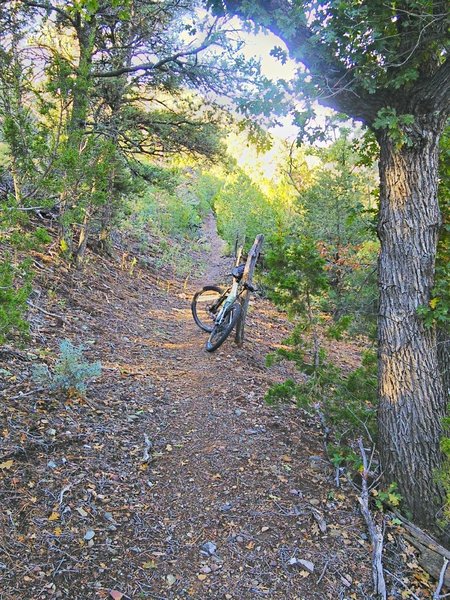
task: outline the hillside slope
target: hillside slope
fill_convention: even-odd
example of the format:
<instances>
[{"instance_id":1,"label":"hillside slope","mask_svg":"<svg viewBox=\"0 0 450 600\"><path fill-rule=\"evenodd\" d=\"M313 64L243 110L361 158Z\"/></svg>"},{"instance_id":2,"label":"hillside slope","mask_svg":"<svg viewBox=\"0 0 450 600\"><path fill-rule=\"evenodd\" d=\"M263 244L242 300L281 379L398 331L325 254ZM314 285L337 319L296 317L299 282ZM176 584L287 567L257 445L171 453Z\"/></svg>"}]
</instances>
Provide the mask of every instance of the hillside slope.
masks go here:
<instances>
[{"instance_id":1,"label":"hillside slope","mask_svg":"<svg viewBox=\"0 0 450 600\"><path fill-rule=\"evenodd\" d=\"M287 330L285 319L265 299L253 299L244 347L238 350L230 339L213 355L202 350L205 338L192 321L189 304L192 292L202 283L214 283L230 269L230 259L220 259L221 244L211 217L204 228L206 272L191 283L174 280L169 273L136 266L125 253L116 260L90 255L85 271L67 271L65 264L42 259L31 312L32 342L29 351L2 349L2 428L0 462L7 463L1 474L0 553L0 600L129 598L280 599L371 598L371 550L351 487L335 488L334 473L325 461L319 425L291 404L275 409L264 405L263 396L273 381L282 381L290 371L288 364L266 368L264 355L280 343ZM62 338L85 344L87 357L103 362L102 376L89 387L87 398L55 399L29 382L32 362L49 362ZM353 363L354 355L338 358Z\"/></svg>"}]
</instances>

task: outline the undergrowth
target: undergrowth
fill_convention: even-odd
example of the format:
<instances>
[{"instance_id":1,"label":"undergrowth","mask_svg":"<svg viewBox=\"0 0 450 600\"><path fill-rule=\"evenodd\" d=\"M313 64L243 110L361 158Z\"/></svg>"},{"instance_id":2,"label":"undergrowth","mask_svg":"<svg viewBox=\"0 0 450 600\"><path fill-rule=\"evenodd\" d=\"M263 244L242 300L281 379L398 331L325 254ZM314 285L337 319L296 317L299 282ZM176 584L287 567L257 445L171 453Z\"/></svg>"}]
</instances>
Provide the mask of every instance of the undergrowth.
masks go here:
<instances>
[{"instance_id":1,"label":"undergrowth","mask_svg":"<svg viewBox=\"0 0 450 600\"><path fill-rule=\"evenodd\" d=\"M312 365L308 360L307 352L298 344L294 347L278 349L276 353L268 355L267 360L268 366L283 358L294 361L298 369L303 373L304 380L299 382L289 379L283 383L272 386L266 394L265 399L269 404L276 404L287 401L293 401L301 408L311 414L319 415L327 434L328 453L334 465L339 466L345 463L349 467L359 469L360 461L359 455L353 450L354 441L360 437L373 444L376 439L376 422L377 388L376 384L377 362L375 353L371 351L364 352L361 366L347 374L337 367L327 362L324 350L320 349L320 361L318 365ZM288 340L291 344L293 339Z\"/></svg>"},{"instance_id":2,"label":"undergrowth","mask_svg":"<svg viewBox=\"0 0 450 600\"><path fill-rule=\"evenodd\" d=\"M178 169L161 169L154 173L154 184L145 183L129 200L127 208L124 212L121 228L138 240L139 250L144 254L156 254L155 267L169 265L178 276L187 277L195 267L189 251L198 240L200 226L211 208L207 197L198 193L186 174ZM155 239L158 247L150 248Z\"/></svg>"},{"instance_id":3,"label":"undergrowth","mask_svg":"<svg viewBox=\"0 0 450 600\"><path fill-rule=\"evenodd\" d=\"M11 256L5 255L0 265L0 344L2 344L12 337L26 337L29 330L29 325L25 317L27 308L27 300L31 292L32 271L29 260L25 260L16 264L11 258Z\"/></svg>"},{"instance_id":4,"label":"undergrowth","mask_svg":"<svg viewBox=\"0 0 450 600\"><path fill-rule=\"evenodd\" d=\"M97 361L93 363L86 362L83 358L83 345L75 346L68 340L62 340L59 346L60 351L59 356L52 371L46 364L33 365L32 376L35 382L47 388L51 391L66 394L76 393L80 395L85 395L88 383L101 374L101 363Z\"/></svg>"}]
</instances>

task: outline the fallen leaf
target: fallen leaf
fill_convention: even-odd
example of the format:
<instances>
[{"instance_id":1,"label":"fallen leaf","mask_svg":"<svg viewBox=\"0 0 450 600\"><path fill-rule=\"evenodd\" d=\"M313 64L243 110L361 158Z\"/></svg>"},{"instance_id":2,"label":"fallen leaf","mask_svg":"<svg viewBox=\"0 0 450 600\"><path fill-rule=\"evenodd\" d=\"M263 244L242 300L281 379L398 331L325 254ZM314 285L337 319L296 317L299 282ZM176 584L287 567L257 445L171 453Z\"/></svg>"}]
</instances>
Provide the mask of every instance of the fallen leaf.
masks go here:
<instances>
[{"instance_id":1,"label":"fallen leaf","mask_svg":"<svg viewBox=\"0 0 450 600\"><path fill-rule=\"evenodd\" d=\"M297 564L301 565L303 567L311 573L315 572L314 571L314 563L313 563L310 561L302 559L298 559L297 562Z\"/></svg>"},{"instance_id":2,"label":"fallen leaf","mask_svg":"<svg viewBox=\"0 0 450 600\"><path fill-rule=\"evenodd\" d=\"M341 579L342 584L347 587L350 587L352 583L352 578L348 575L344 576L341 576L340 581Z\"/></svg>"},{"instance_id":3,"label":"fallen leaf","mask_svg":"<svg viewBox=\"0 0 450 600\"><path fill-rule=\"evenodd\" d=\"M207 579L207 575L205 574L198 574L197 578L201 581L205 581L203 580Z\"/></svg>"},{"instance_id":4,"label":"fallen leaf","mask_svg":"<svg viewBox=\"0 0 450 600\"><path fill-rule=\"evenodd\" d=\"M54 531L54 536L55 534L58 538L62 533L62 529L60 527L56 527Z\"/></svg>"},{"instance_id":5,"label":"fallen leaf","mask_svg":"<svg viewBox=\"0 0 450 600\"><path fill-rule=\"evenodd\" d=\"M172 587L176 581L176 577L174 575L170 574L168 575L167 575L166 579L168 586L168 587Z\"/></svg>"},{"instance_id":6,"label":"fallen leaf","mask_svg":"<svg viewBox=\"0 0 450 600\"><path fill-rule=\"evenodd\" d=\"M110 590L109 593L111 597L115 600L121 600L124 596L125 595L121 592L116 590Z\"/></svg>"},{"instance_id":7,"label":"fallen leaf","mask_svg":"<svg viewBox=\"0 0 450 600\"><path fill-rule=\"evenodd\" d=\"M153 569L157 568L156 562L153 560L149 561L146 562L141 566L145 569Z\"/></svg>"},{"instance_id":8,"label":"fallen leaf","mask_svg":"<svg viewBox=\"0 0 450 600\"><path fill-rule=\"evenodd\" d=\"M95 534L95 533L92 529L88 529L90 530L87 530L85 535L84 536L84 540L88 541L94 538Z\"/></svg>"},{"instance_id":9,"label":"fallen leaf","mask_svg":"<svg viewBox=\"0 0 450 600\"><path fill-rule=\"evenodd\" d=\"M13 460L11 459L1 463L0 464L0 469L2 469L7 470L11 468L13 464Z\"/></svg>"},{"instance_id":10,"label":"fallen leaf","mask_svg":"<svg viewBox=\"0 0 450 600\"><path fill-rule=\"evenodd\" d=\"M53 511L49 517L48 518L49 521L55 521L59 519L60 518L60 514L57 512Z\"/></svg>"}]
</instances>

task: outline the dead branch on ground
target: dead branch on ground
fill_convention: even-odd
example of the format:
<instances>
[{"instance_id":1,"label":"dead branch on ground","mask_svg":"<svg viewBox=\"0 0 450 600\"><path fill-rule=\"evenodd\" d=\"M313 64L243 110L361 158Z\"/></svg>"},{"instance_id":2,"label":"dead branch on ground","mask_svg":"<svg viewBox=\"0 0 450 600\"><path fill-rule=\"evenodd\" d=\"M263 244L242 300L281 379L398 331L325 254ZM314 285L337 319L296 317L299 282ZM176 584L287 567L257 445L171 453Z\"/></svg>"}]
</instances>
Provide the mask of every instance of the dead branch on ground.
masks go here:
<instances>
[{"instance_id":1,"label":"dead branch on ground","mask_svg":"<svg viewBox=\"0 0 450 600\"><path fill-rule=\"evenodd\" d=\"M387 595L382 563L383 535L381 528L375 522L369 508L369 490L367 482L369 467L367 457L361 437L358 441L358 443L363 463L363 470L361 474L362 482L362 487L361 494L358 498L360 505L362 515L366 523L373 548L372 555L372 576L374 587L374 596L383 600L386 600Z\"/></svg>"}]
</instances>

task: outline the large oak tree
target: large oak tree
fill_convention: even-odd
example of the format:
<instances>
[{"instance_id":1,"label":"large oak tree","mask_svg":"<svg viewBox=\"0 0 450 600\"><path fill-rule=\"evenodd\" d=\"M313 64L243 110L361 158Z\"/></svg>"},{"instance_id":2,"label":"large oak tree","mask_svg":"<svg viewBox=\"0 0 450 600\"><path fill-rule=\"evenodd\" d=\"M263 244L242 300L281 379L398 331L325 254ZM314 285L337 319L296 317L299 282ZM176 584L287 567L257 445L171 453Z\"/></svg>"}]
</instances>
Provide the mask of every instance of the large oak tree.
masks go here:
<instances>
[{"instance_id":1,"label":"large oak tree","mask_svg":"<svg viewBox=\"0 0 450 600\"><path fill-rule=\"evenodd\" d=\"M215 10L231 12L269 29L285 42L291 56L299 62L297 92L362 122L375 133L379 145L380 201L378 232L381 244L379 263L379 446L385 480L397 481L404 499L418 522L429 525L435 522L443 502L442 492L436 479L436 472L441 466L440 440L447 399L438 367L436 336L434 329L426 327L416 309L428 304L434 281L436 248L441 220L437 196L438 182L438 143L449 114L450 66L448 55L448 3L442 0L374 0L368 3L357 0L303 1L294 0L242 1L211 2ZM283 59L283 49L273 51Z\"/></svg>"}]
</instances>

